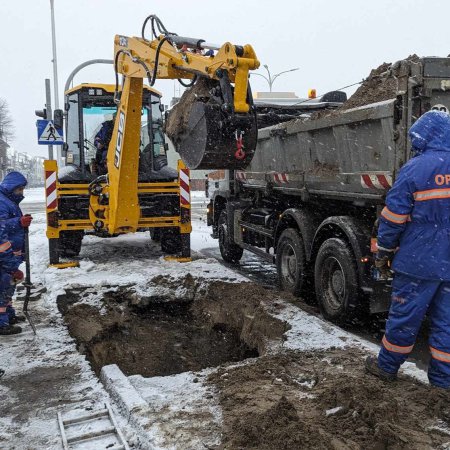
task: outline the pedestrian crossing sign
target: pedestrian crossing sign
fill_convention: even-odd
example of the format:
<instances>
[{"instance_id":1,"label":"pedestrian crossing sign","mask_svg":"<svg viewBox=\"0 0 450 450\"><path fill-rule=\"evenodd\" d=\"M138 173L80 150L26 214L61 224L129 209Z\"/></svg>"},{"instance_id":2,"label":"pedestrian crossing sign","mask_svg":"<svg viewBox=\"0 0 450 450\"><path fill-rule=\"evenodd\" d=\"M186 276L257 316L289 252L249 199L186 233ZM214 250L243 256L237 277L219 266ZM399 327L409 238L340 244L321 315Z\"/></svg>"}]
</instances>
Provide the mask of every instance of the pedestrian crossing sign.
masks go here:
<instances>
[{"instance_id":1,"label":"pedestrian crossing sign","mask_svg":"<svg viewBox=\"0 0 450 450\"><path fill-rule=\"evenodd\" d=\"M64 142L63 137L63 133L62 129L55 127L52 120L37 120L36 124L37 128L38 136L38 144L43 145L62 145Z\"/></svg>"}]
</instances>

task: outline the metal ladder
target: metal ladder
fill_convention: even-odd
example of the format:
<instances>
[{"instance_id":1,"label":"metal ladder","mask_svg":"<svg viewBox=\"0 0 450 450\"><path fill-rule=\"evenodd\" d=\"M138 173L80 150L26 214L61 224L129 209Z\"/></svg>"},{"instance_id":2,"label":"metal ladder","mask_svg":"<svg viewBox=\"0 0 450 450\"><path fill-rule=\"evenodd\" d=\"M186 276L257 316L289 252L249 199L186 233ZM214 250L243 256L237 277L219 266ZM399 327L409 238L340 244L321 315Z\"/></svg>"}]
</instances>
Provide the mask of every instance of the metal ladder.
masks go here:
<instances>
[{"instance_id":1,"label":"metal ladder","mask_svg":"<svg viewBox=\"0 0 450 450\"><path fill-rule=\"evenodd\" d=\"M76 410L65 413L66 418L63 418L61 411L57 413L59 426L61 434L64 450L98 450L102 449L113 450L129 450L129 447L124 438L117 424L110 406L106 403L103 409L77 415L73 414Z\"/></svg>"}]
</instances>

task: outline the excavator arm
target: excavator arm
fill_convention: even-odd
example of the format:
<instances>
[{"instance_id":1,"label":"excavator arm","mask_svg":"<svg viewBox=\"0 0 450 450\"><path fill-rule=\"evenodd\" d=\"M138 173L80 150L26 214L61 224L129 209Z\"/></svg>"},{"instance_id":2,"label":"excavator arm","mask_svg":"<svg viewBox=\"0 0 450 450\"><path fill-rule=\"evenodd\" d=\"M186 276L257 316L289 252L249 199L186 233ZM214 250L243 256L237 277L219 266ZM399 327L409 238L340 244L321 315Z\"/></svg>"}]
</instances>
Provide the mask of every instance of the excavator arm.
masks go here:
<instances>
[{"instance_id":1,"label":"excavator arm","mask_svg":"<svg viewBox=\"0 0 450 450\"><path fill-rule=\"evenodd\" d=\"M248 81L249 71L257 68L259 64L254 51L250 45L238 46L228 43L218 47L199 39L181 37L167 31L157 17L150 16L143 25L142 37L128 37L120 35L115 36L115 55L114 62L116 77L115 99L118 106L112 138L109 144L107 159L108 173L105 184L101 186L102 195L91 196L91 219L107 220L109 234L137 231L140 217L138 176L143 80L147 80L152 87L157 79L191 79L191 85L202 79L212 80L214 86L210 95L196 99L183 114L186 118L176 146L183 160L191 168L207 168L212 164L214 168L238 168L249 162L256 146L257 129L255 113ZM145 39L145 26L149 20L152 26L153 40ZM108 206L100 205L104 198L108 199ZM162 32L156 37L155 27ZM122 74L122 84L118 83Z\"/></svg>"},{"instance_id":2,"label":"excavator arm","mask_svg":"<svg viewBox=\"0 0 450 450\"><path fill-rule=\"evenodd\" d=\"M197 75L217 80L221 80L225 71L228 75L229 82L235 83L234 91L233 108L236 113L248 113L251 105L247 96L249 71L259 68L259 62L251 45L237 46L228 42L219 47L212 44L207 44L204 40L184 37L171 34L157 36L152 42L142 38L116 35L115 40L115 60L117 72L127 77L147 78L150 85L153 85L156 79L188 79L193 80ZM218 52L213 55L207 57L202 53L209 50Z\"/></svg>"},{"instance_id":3,"label":"excavator arm","mask_svg":"<svg viewBox=\"0 0 450 450\"><path fill-rule=\"evenodd\" d=\"M240 46L228 42L220 46L208 43L202 39L183 37L168 31L156 16L149 16L144 23L141 37L115 36L114 58L116 77L117 97L126 98L125 85L120 94L119 75L123 76L124 81L128 79L146 79L151 87L159 79L177 79L186 87L192 86L194 101L187 101L187 107L180 110L175 107L172 113L179 116L174 134L168 133L185 163L192 169L237 169L245 167L251 160L256 145L257 133L256 115L253 106L249 82L249 71L259 68L259 62L251 45ZM145 38L145 27L151 22L152 40ZM196 86L206 81L207 91L195 92ZM181 80L190 80L189 85Z\"/></svg>"}]
</instances>

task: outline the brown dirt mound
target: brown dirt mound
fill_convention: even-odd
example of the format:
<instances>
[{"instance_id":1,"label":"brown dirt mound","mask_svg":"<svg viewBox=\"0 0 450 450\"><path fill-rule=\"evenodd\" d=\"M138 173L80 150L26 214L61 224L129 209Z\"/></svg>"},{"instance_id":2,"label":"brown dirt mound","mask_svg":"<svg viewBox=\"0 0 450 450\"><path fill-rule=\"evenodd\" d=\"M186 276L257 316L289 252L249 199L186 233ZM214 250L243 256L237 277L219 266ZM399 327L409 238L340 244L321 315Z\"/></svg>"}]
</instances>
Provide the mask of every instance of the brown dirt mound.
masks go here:
<instances>
[{"instance_id":1,"label":"brown dirt mound","mask_svg":"<svg viewBox=\"0 0 450 450\"><path fill-rule=\"evenodd\" d=\"M408 69L408 65L412 63L417 63L420 59L417 55L413 54L403 60L399 61L394 64L388 63L384 63L371 71L369 75L349 99L339 108L335 110L320 111L311 115L310 119L315 120L324 117L333 116L337 115L346 110L395 98L398 94L399 89L397 76L402 72Z\"/></svg>"},{"instance_id":2,"label":"brown dirt mound","mask_svg":"<svg viewBox=\"0 0 450 450\"><path fill-rule=\"evenodd\" d=\"M396 67L392 67L392 63L384 63L375 69L372 70L368 77L364 80L362 84L348 100L344 103L340 109L341 111L369 104L383 101L395 98L398 92L398 81L396 77L396 71L403 65L413 62L417 62L419 59L418 55L413 54L398 63Z\"/></svg>"},{"instance_id":3,"label":"brown dirt mound","mask_svg":"<svg viewBox=\"0 0 450 450\"><path fill-rule=\"evenodd\" d=\"M223 411L224 430L222 449L246 449L271 450L294 449L422 449L436 448L450 441L449 432L441 429L450 425L450 393L419 384L406 377L395 383L387 384L364 372L362 353L355 349L348 349L317 353L288 352L277 356L264 356L253 362L233 369L224 368L209 377L209 382L218 388L220 401Z\"/></svg>"}]
</instances>

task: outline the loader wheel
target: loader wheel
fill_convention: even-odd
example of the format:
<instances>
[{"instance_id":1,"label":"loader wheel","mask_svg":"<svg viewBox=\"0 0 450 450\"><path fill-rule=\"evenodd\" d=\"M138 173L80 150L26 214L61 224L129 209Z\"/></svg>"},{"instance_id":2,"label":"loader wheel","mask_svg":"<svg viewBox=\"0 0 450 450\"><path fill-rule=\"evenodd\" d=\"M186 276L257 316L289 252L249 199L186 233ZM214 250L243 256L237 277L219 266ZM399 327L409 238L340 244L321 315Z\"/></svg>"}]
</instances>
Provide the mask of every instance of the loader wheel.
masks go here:
<instances>
[{"instance_id":1,"label":"loader wheel","mask_svg":"<svg viewBox=\"0 0 450 450\"><path fill-rule=\"evenodd\" d=\"M178 229L166 228L161 233L160 241L161 243L161 249L163 253L170 254L178 254L181 250L181 237Z\"/></svg>"},{"instance_id":2,"label":"loader wheel","mask_svg":"<svg viewBox=\"0 0 450 450\"><path fill-rule=\"evenodd\" d=\"M340 325L348 324L356 315L359 299L359 286L356 266L353 253L350 247L344 240L336 238L332 238L325 241L321 246L318 252L315 264L315 287L317 300L321 311L324 317L329 320Z\"/></svg>"},{"instance_id":3,"label":"loader wheel","mask_svg":"<svg viewBox=\"0 0 450 450\"><path fill-rule=\"evenodd\" d=\"M84 234L82 231L61 231L59 239L59 252L61 256L66 257L71 257L78 256L81 250L82 241Z\"/></svg>"},{"instance_id":4,"label":"loader wheel","mask_svg":"<svg viewBox=\"0 0 450 450\"><path fill-rule=\"evenodd\" d=\"M295 295L300 295L306 277L305 270L306 260L305 256L303 240L299 232L291 227L283 231L278 241L276 252L276 265L279 279L282 289Z\"/></svg>"},{"instance_id":5,"label":"loader wheel","mask_svg":"<svg viewBox=\"0 0 450 450\"><path fill-rule=\"evenodd\" d=\"M59 239L52 238L48 240L49 244L49 262L52 266L54 264L59 264L59 248L58 243Z\"/></svg>"},{"instance_id":6,"label":"loader wheel","mask_svg":"<svg viewBox=\"0 0 450 450\"><path fill-rule=\"evenodd\" d=\"M220 252L222 257L225 262L236 264L242 257L243 253L243 249L239 246L232 242L228 232L227 217L226 211L221 211L218 222L219 246Z\"/></svg>"},{"instance_id":7,"label":"loader wheel","mask_svg":"<svg viewBox=\"0 0 450 450\"><path fill-rule=\"evenodd\" d=\"M156 242L160 242L161 240L161 229L159 228L150 228L149 232L151 240L155 241Z\"/></svg>"}]
</instances>

